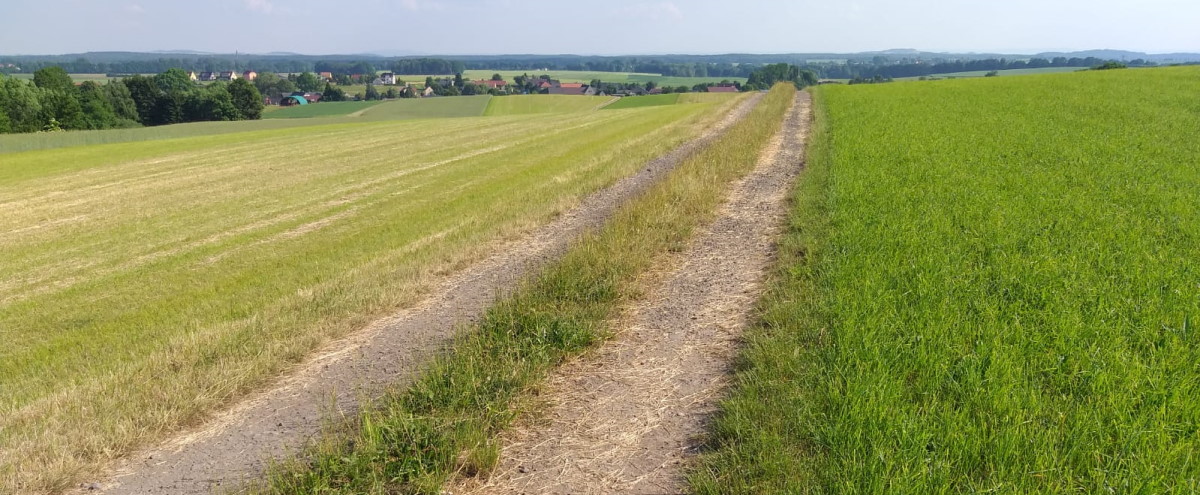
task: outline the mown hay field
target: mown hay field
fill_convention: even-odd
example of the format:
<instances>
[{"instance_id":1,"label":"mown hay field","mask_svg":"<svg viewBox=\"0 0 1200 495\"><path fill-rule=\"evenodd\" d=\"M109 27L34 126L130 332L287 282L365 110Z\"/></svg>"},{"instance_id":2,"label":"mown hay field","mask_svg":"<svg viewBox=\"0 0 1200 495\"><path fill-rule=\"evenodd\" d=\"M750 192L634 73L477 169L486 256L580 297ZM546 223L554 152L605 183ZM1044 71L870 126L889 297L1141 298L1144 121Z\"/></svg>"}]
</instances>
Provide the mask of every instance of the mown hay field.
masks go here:
<instances>
[{"instance_id":1,"label":"mown hay field","mask_svg":"<svg viewBox=\"0 0 1200 495\"><path fill-rule=\"evenodd\" d=\"M715 117L717 105L678 105L624 113L580 112L541 116L471 118L337 124L8 153L0 164L0 336L0 493L62 489L114 457L191 422L260 385L320 345L419 299L439 276L484 256L498 243L530 229L698 133ZM481 112L487 97L435 99Z\"/></svg>"},{"instance_id":2,"label":"mown hay field","mask_svg":"<svg viewBox=\"0 0 1200 495\"><path fill-rule=\"evenodd\" d=\"M750 335L733 391L715 424L711 452L692 477L698 493L1194 493L1200 490L1200 397L1200 200L1200 68L1188 67L821 88L816 91L820 108L807 171L798 190L790 227L759 327Z\"/></svg>"}]
</instances>

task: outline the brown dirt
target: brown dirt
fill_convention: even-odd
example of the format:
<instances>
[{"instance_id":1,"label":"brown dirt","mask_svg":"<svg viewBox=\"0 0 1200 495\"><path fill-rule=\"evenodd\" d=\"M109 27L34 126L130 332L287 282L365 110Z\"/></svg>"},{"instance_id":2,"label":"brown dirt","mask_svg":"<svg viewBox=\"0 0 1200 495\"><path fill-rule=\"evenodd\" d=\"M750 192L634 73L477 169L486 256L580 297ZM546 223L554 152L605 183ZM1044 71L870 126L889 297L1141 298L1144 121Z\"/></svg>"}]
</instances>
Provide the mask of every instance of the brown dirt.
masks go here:
<instances>
[{"instance_id":1,"label":"brown dirt","mask_svg":"<svg viewBox=\"0 0 1200 495\"><path fill-rule=\"evenodd\" d=\"M83 483L79 492L115 494L208 494L259 477L270 461L292 454L318 433L329 414L353 414L360 398L377 396L384 387L405 384L428 358L447 344L458 326L474 321L496 298L538 268L561 255L576 237L601 225L622 204L648 188L688 156L711 141L744 115L762 98L756 94L740 103L720 123L705 131L702 136L653 161L637 173L585 198L578 207L537 229L524 238L501 246L493 256L452 276L419 305L378 322L348 338L336 342L270 388L247 399L198 428L156 447L131 456L100 481Z\"/></svg>"},{"instance_id":2,"label":"brown dirt","mask_svg":"<svg viewBox=\"0 0 1200 495\"><path fill-rule=\"evenodd\" d=\"M623 330L594 354L564 366L552 377L540 398L550 407L541 416L524 422L506 436L499 466L488 480L467 480L447 489L448 493L529 494L638 494L679 493L685 488L684 469L726 383L738 337L750 319L785 216L787 191L803 165L804 147L810 116L808 93L800 92L781 130L764 151L755 170L736 184L716 220L693 240L674 265L634 308L630 308L622 322Z\"/></svg>"}]
</instances>

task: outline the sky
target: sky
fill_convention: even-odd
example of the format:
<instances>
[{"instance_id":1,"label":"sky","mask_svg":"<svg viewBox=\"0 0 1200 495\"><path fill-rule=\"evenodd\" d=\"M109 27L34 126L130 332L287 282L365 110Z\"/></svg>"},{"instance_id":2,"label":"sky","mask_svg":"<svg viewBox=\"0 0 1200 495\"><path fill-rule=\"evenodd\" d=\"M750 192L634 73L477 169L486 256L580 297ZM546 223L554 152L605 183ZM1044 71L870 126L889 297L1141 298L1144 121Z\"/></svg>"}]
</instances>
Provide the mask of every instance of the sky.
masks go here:
<instances>
[{"instance_id":1,"label":"sky","mask_svg":"<svg viewBox=\"0 0 1200 495\"><path fill-rule=\"evenodd\" d=\"M941 52L1026 53L1096 49L1118 49L1153 53L1200 52L1200 0L603 0L597 1L465 0L0 0L0 54L54 54L106 51L191 50L220 53L290 52L308 54L559 54L608 55L754 53L842 53L904 48Z\"/></svg>"}]
</instances>

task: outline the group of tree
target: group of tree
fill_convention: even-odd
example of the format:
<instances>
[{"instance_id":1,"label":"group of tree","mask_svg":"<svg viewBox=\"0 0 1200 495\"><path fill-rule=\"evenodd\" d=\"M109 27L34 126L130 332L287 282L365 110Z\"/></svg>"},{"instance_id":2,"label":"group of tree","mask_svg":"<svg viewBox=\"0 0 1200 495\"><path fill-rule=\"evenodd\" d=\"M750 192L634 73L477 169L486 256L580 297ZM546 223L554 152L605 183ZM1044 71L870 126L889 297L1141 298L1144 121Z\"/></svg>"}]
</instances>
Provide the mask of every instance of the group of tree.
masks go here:
<instances>
[{"instance_id":1,"label":"group of tree","mask_svg":"<svg viewBox=\"0 0 1200 495\"><path fill-rule=\"evenodd\" d=\"M154 76L134 76L101 84L91 81L76 85L66 71L57 66L37 70L31 82L0 76L0 132L11 133L64 130L101 129L202 121L257 119L261 117L263 102L258 89L250 82L240 79L227 83L219 82L203 86L191 80L187 73L179 69L171 69Z\"/></svg>"},{"instance_id":2,"label":"group of tree","mask_svg":"<svg viewBox=\"0 0 1200 495\"><path fill-rule=\"evenodd\" d=\"M797 88L801 88L817 84L818 80L816 73L810 70L801 68L795 65L780 63L763 66L751 73L743 87L750 90L761 90L768 89L778 82L793 83Z\"/></svg>"}]
</instances>

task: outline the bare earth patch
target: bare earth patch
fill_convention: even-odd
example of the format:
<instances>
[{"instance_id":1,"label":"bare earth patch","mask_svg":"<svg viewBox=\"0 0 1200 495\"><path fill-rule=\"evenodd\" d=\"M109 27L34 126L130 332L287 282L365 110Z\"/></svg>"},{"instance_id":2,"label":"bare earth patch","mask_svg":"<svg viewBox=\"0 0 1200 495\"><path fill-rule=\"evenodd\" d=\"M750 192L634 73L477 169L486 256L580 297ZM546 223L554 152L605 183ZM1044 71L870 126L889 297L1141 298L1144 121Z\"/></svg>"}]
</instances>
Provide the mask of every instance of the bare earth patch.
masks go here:
<instances>
[{"instance_id":1,"label":"bare earth patch","mask_svg":"<svg viewBox=\"0 0 1200 495\"><path fill-rule=\"evenodd\" d=\"M625 318L622 331L592 355L563 367L551 378L541 397L549 406L544 415L525 422L507 436L498 468L488 480L467 480L446 490L451 493L604 494L680 493L684 487L683 471L724 387L739 336L752 316L786 211L786 194L803 165L804 145L810 121L809 94L800 91L780 131L764 151L755 170L736 185L716 220L679 255L679 261Z\"/></svg>"},{"instance_id":2,"label":"bare earth patch","mask_svg":"<svg viewBox=\"0 0 1200 495\"><path fill-rule=\"evenodd\" d=\"M492 257L451 276L420 305L378 322L348 338L336 342L273 387L247 399L197 429L178 436L164 444L131 456L101 482L83 484L83 493L134 494L208 494L260 476L269 462L294 453L318 432L329 414L353 414L360 398L377 396L387 386L403 385L415 375L425 361L449 342L456 328L475 320L499 296L533 271L560 256L577 236L601 225L622 204L645 190L696 150L716 138L757 104L762 94L747 98L717 124L704 132L702 136L647 164L646 168L584 199L579 206L523 238L500 247Z\"/></svg>"}]
</instances>

